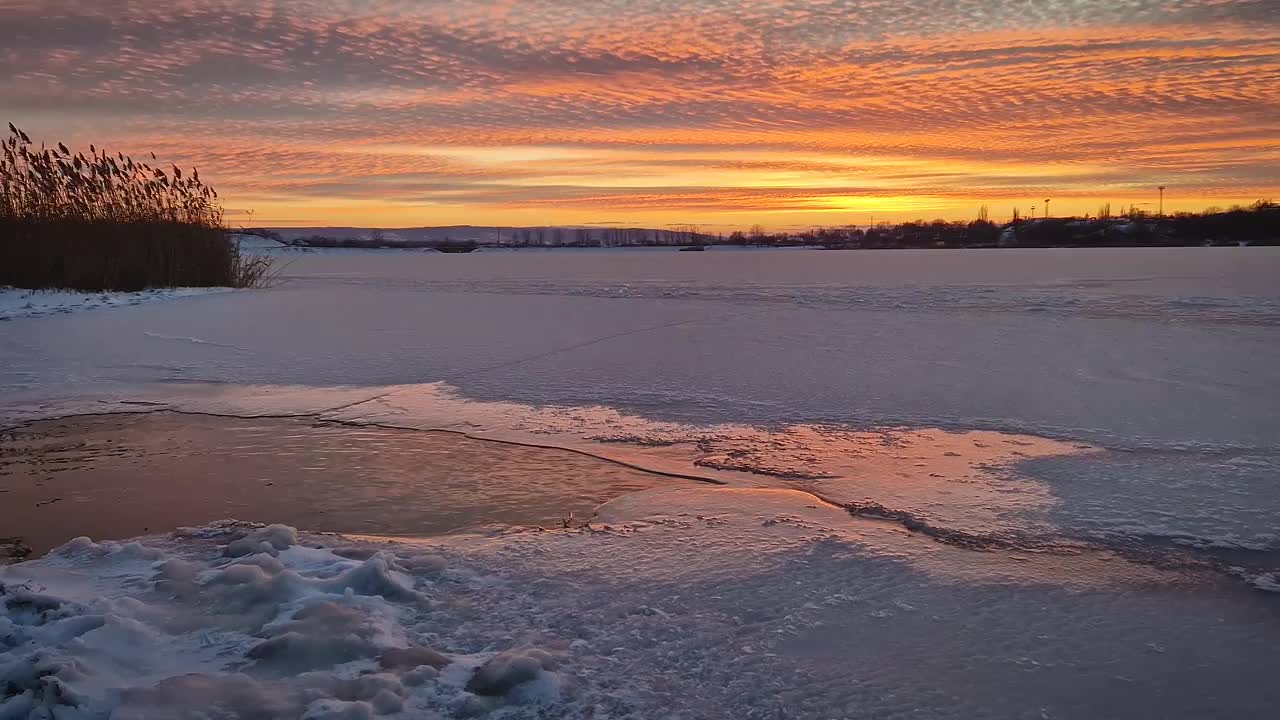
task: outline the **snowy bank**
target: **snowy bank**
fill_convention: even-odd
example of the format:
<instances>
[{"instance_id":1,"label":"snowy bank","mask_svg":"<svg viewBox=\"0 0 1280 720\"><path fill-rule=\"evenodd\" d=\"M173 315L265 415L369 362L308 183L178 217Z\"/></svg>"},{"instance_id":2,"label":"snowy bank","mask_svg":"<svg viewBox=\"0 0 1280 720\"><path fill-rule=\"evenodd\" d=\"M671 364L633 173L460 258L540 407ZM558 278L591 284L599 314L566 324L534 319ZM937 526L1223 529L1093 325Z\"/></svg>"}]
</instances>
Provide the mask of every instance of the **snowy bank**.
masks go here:
<instances>
[{"instance_id":1,"label":"snowy bank","mask_svg":"<svg viewBox=\"0 0 1280 720\"><path fill-rule=\"evenodd\" d=\"M78 538L38 562L6 568L0 577L0 717L118 718L245 717L363 718L399 713L407 707L471 716L507 705L544 705L559 699L561 682L553 653L534 648L447 655L419 643L432 637L415 632L445 593L433 591L435 584L468 585L470 576L449 577L442 559L419 552L397 554L345 543L300 542L296 530L282 525L252 527L228 523L178 532L173 540L115 543Z\"/></svg>"},{"instance_id":2,"label":"snowy bank","mask_svg":"<svg viewBox=\"0 0 1280 720\"><path fill-rule=\"evenodd\" d=\"M58 314L68 314L76 311L137 305L164 300L216 293L229 292L233 288L160 288L131 292L84 292L68 290L36 290L6 287L0 287L0 321L23 317L35 317Z\"/></svg>"},{"instance_id":3,"label":"snowy bank","mask_svg":"<svg viewBox=\"0 0 1280 720\"><path fill-rule=\"evenodd\" d=\"M445 718L726 718L935 717L1262 716L1280 701L1280 687L1265 680L1280 632L1264 593L1210 594L1204 580L1111 557L1013 557L945 548L889 524L860 520L797 491L703 488L639 493L605 505L594 528L571 531L503 531L416 541L301 534L289 527L224 523L131 542L73 541L44 558L0 570L0 717L117 718Z\"/></svg>"}]
</instances>

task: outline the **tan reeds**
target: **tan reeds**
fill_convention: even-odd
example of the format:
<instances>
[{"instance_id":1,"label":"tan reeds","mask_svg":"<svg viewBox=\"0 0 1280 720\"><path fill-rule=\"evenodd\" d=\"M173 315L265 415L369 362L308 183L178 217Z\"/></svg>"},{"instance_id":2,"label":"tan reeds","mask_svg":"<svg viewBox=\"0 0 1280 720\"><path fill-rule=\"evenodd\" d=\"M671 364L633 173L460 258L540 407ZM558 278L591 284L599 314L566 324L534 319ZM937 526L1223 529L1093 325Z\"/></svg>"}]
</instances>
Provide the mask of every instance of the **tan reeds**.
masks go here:
<instances>
[{"instance_id":1,"label":"tan reeds","mask_svg":"<svg viewBox=\"0 0 1280 720\"><path fill-rule=\"evenodd\" d=\"M31 288L70 288L84 290L135 290L151 287L192 286L258 287L270 279L270 262L267 258L241 256L226 227L216 191L203 183L194 169L188 175L174 165L168 170L90 145L89 154L74 153L63 144L36 149L28 135L10 123L10 136L0 144L0 284Z\"/></svg>"}]
</instances>

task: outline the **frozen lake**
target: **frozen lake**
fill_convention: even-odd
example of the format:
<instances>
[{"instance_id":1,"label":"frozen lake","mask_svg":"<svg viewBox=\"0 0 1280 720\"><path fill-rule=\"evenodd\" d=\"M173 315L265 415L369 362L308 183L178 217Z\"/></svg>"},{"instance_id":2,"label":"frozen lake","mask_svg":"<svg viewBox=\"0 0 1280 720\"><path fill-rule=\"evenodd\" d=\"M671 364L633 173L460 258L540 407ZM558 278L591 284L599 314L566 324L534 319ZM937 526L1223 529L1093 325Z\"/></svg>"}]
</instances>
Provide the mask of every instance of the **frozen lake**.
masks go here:
<instances>
[{"instance_id":1,"label":"frozen lake","mask_svg":"<svg viewBox=\"0 0 1280 720\"><path fill-rule=\"evenodd\" d=\"M275 548L255 600L286 579L307 592L271 606L284 623L300 602L344 596L329 578L385 547L404 582L441 610L430 617L408 607L361 609L397 628L382 644L429 642L473 664L513 647L548 647L559 659L540 695L485 710L532 718L549 701L559 717L644 717L674 707L686 717L1123 717L1263 717L1278 701L1271 653L1280 639L1275 592L1280 583L1280 248L939 251L510 251L452 255L400 252L291 255L280 287L0 321L0 421L7 425L77 413L164 412L166 433L185 432L182 412L222 415L235 422L339 422L349 429L279 447L372 466L378 454L353 434L448 430L472 437L448 473L452 487L416 486L401 500L367 506L386 523L364 533L401 536L455 528L413 525L433 501L467 517L493 499L486 521L532 524L570 497L579 503L614 498L598 511L606 530L449 536L392 546L316 538ZM134 548L103 543L8 569L91 611L86 584L114 603L147 577ZM203 572L227 572L219 548L247 531L215 528L148 544L155 561L181 559ZM333 495L299 480L307 501L242 518L353 532L352 522L326 527L316 507L348 505L352 487ZM559 471L524 458L494 469L485 438L578 451ZM414 458L447 451L434 440L381 440L398 476L414 476ZM468 702L444 674L428 695L401 694L447 715ZM644 476L643 469L719 480L727 489ZM573 477L530 485L514 500L502 486L560 471ZM588 454L622 463L596 487ZM422 552L449 564L448 579L418 569ZM202 658L188 669L221 677L227 667ZM353 591L398 604L382 583ZM261 640L270 630L250 624L225 631ZM168 436L135 432L135 444L164 445ZM190 467L216 476L217 453ZM155 622L124 605L112 611L141 622ZM270 455L271 434L248 445ZM185 460L174 456L163 472L181 473ZM23 503L44 497L24 485Z\"/></svg>"},{"instance_id":2,"label":"frozen lake","mask_svg":"<svg viewBox=\"0 0 1280 720\"><path fill-rule=\"evenodd\" d=\"M15 320L0 325L0 388L12 419L58 413L57 407L105 409L97 400L195 401L208 395L256 397L253 412L273 412L271 397L289 398L291 412L311 412L361 402L345 419L368 417L410 426L446 426L479 407L466 429L500 435L531 408L603 408L626 415L630 434L638 423L679 423L687 437L727 423L773 433L817 425L847 431L897 426L1021 434L1100 448L1083 458L1026 457L1020 468L1046 485L1053 498L1035 517L1073 535L1276 551L1280 512L1276 478L1280 414L1280 253L1271 248L1179 248L1167 249L940 251L735 250L697 253L651 250L303 254L288 259L282 286L268 291L212 295L130 308ZM830 483L830 500L882 500L887 489ZM601 434L582 417L556 425L557 433ZM833 467L842 449L807 447ZM439 387L440 382L459 403L436 408ZM294 388L286 393L236 388Z\"/></svg>"},{"instance_id":3,"label":"frozen lake","mask_svg":"<svg viewBox=\"0 0 1280 720\"><path fill-rule=\"evenodd\" d=\"M468 255L393 253L289 258L282 287L32 321L16 319L0 328L0 390L7 396L61 394L158 381L377 386L446 381L474 398L571 405L601 403L658 418L693 421L922 423L1057 433L1127 444L1154 442L1271 445L1280 303L1280 253L1271 248L940 251L716 251L698 254L648 251L484 252Z\"/></svg>"}]
</instances>

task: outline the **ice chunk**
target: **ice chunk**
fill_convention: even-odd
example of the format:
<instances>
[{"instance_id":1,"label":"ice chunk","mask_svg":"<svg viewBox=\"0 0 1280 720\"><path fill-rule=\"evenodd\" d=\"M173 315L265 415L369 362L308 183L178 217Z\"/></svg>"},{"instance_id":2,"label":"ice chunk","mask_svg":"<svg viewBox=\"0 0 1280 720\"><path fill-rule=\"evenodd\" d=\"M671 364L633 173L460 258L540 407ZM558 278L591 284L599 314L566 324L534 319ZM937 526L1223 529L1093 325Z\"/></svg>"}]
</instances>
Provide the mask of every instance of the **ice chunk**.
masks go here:
<instances>
[{"instance_id":1,"label":"ice chunk","mask_svg":"<svg viewBox=\"0 0 1280 720\"><path fill-rule=\"evenodd\" d=\"M429 665L422 665L408 672L401 676L402 683L406 686L413 687L421 686L435 679L439 676L439 671L435 668Z\"/></svg>"},{"instance_id":2,"label":"ice chunk","mask_svg":"<svg viewBox=\"0 0 1280 720\"><path fill-rule=\"evenodd\" d=\"M404 601L425 601L424 597L412 588L412 580L408 575L392 568L394 556L383 553L378 553L360 565L320 585L331 592L341 592L349 590L356 594L381 596L389 600Z\"/></svg>"},{"instance_id":3,"label":"ice chunk","mask_svg":"<svg viewBox=\"0 0 1280 720\"><path fill-rule=\"evenodd\" d=\"M1256 588L1267 592L1280 593L1280 572L1272 572L1258 575L1252 578L1251 583Z\"/></svg>"},{"instance_id":4,"label":"ice chunk","mask_svg":"<svg viewBox=\"0 0 1280 720\"><path fill-rule=\"evenodd\" d=\"M248 657L258 661L259 665L286 672L297 672L328 667L375 655L379 651L373 640L380 630L365 612L331 602L321 602L304 607L294 615L291 621L270 630L271 636L249 650Z\"/></svg>"},{"instance_id":5,"label":"ice chunk","mask_svg":"<svg viewBox=\"0 0 1280 720\"><path fill-rule=\"evenodd\" d=\"M261 552L273 555L297 544L298 540L296 529L285 525L273 524L249 533L245 536L229 543L224 553L229 557L239 557Z\"/></svg>"},{"instance_id":6,"label":"ice chunk","mask_svg":"<svg viewBox=\"0 0 1280 720\"><path fill-rule=\"evenodd\" d=\"M369 702L377 713L381 715L398 712L403 709L403 699L398 695L386 689L378 691Z\"/></svg>"},{"instance_id":7,"label":"ice chunk","mask_svg":"<svg viewBox=\"0 0 1280 720\"><path fill-rule=\"evenodd\" d=\"M302 716L303 720L372 720L375 713L374 708L368 703L360 701L352 702L328 699L317 701L311 704Z\"/></svg>"},{"instance_id":8,"label":"ice chunk","mask_svg":"<svg viewBox=\"0 0 1280 720\"><path fill-rule=\"evenodd\" d=\"M539 679L544 673L553 669L555 664L551 655L545 651L536 649L503 652L495 656L479 667L466 686L466 690L479 695L493 696L506 695L519 685Z\"/></svg>"}]
</instances>

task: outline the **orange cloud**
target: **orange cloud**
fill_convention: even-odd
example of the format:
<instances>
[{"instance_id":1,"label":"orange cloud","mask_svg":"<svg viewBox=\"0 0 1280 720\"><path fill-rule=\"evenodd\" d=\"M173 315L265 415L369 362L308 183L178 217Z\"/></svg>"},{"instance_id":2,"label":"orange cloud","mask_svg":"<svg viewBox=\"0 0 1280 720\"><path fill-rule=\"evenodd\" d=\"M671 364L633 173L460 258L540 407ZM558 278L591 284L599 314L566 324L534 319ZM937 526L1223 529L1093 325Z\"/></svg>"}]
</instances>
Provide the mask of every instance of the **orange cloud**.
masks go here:
<instances>
[{"instance_id":1,"label":"orange cloud","mask_svg":"<svg viewBox=\"0 0 1280 720\"><path fill-rule=\"evenodd\" d=\"M198 166L234 207L264 208L276 216L377 224L430 224L474 221L561 223L643 216L656 223L693 221L709 226L865 222L866 217L971 216L981 204L1027 206L1050 195L1058 212L1092 212L1100 202L1144 202L1157 185L1168 186L1166 207L1185 209L1276 196L1280 185L1280 24L1266 1L1166 0L1046 2L1012 17L998 0L810 0L708 0L578 3L565 0L292 0L269 4L236 0L1 0L0 59L14 71L0 78L0 104L12 120L45 137L101 144Z\"/></svg>"}]
</instances>

